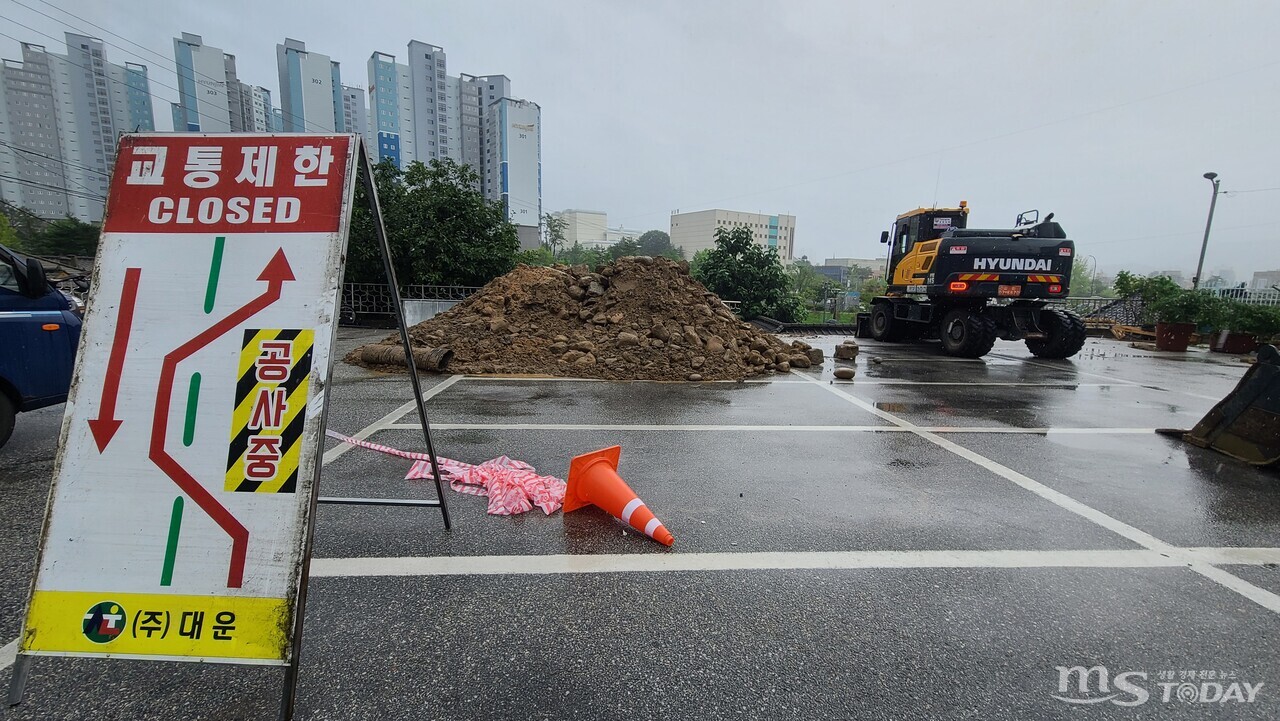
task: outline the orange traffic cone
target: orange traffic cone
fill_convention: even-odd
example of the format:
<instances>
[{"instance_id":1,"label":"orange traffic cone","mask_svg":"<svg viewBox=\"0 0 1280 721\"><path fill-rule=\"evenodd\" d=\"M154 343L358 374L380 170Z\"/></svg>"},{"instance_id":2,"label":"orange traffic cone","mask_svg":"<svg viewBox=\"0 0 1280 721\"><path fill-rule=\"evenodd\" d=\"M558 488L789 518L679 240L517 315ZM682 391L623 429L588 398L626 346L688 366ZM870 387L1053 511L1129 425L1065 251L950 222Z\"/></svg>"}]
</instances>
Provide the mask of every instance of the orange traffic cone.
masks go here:
<instances>
[{"instance_id":1,"label":"orange traffic cone","mask_svg":"<svg viewBox=\"0 0 1280 721\"><path fill-rule=\"evenodd\" d=\"M660 543L671 547L674 538L622 478L616 473L621 451L620 446L614 446L574 457L571 461L563 510L567 513L587 505L595 505Z\"/></svg>"}]
</instances>

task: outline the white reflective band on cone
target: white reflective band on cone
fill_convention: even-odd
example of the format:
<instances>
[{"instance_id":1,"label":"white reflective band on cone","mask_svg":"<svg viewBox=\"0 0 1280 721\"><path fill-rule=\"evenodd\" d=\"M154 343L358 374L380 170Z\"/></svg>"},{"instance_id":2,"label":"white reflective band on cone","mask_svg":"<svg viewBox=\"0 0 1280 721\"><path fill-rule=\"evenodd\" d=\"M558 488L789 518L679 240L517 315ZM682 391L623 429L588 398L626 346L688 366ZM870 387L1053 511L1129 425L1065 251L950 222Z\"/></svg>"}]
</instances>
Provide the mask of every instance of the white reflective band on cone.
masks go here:
<instances>
[{"instance_id":1,"label":"white reflective band on cone","mask_svg":"<svg viewBox=\"0 0 1280 721\"><path fill-rule=\"evenodd\" d=\"M648 536L652 538L655 531L662 525L656 517L651 519L645 526L644 533Z\"/></svg>"},{"instance_id":2,"label":"white reflective band on cone","mask_svg":"<svg viewBox=\"0 0 1280 721\"><path fill-rule=\"evenodd\" d=\"M636 510L645 504L638 498L635 498L628 502L622 511L621 517L624 522L629 524L631 517Z\"/></svg>"}]
</instances>

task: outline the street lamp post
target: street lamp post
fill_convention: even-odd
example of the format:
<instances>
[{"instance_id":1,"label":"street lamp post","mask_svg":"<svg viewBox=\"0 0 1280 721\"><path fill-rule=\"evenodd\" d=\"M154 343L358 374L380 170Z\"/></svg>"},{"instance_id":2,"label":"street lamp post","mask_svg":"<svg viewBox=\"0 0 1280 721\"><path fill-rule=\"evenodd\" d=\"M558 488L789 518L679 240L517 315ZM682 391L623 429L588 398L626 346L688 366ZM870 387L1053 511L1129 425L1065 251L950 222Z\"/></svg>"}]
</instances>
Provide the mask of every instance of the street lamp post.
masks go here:
<instances>
[{"instance_id":1,"label":"street lamp post","mask_svg":"<svg viewBox=\"0 0 1280 721\"><path fill-rule=\"evenodd\" d=\"M1220 181L1216 172L1207 172L1202 176L1211 181L1213 192L1201 249L1196 272L1192 280L1192 285L1193 289L1198 288L1201 277L1205 255L1215 208L1217 195L1219 194L1219 187Z\"/></svg>"},{"instance_id":2,"label":"street lamp post","mask_svg":"<svg viewBox=\"0 0 1280 721\"><path fill-rule=\"evenodd\" d=\"M1097 280L1098 269L1097 260L1093 254L1085 256L1093 261L1093 271L1091 276L1090 295L1098 295Z\"/></svg>"}]
</instances>

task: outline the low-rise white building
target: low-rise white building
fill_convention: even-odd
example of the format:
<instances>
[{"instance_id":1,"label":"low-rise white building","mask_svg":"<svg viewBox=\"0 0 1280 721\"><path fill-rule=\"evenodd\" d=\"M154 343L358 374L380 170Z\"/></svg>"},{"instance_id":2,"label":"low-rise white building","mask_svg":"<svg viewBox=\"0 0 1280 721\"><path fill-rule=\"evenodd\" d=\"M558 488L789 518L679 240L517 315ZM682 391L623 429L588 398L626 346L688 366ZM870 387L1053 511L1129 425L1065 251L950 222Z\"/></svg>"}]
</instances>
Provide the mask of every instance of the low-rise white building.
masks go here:
<instances>
[{"instance_id":1,"label":"low-rise white building","mask_svg":"<svg viewBox=\"0 0 1280 721\"><path fill-rule=\"evenodd\" d=\"M746 228L751 231L753 240L758 244L773 250L782 261L789 261L793 258L796 217L791 215L772 215L715 209L684 213L674 213L671 217L670 234L672 245L683 248L687 258L692 258L699 250L715 248L715 232L717 228L733 229Z\"/></svg>"},{"instance_id":2,"label":"low-rise white building","mask_svg":"<svg viewBox=\"0 0 1280 721\"><path fill-rule=\"evenodd\" d=\"M603 211L568 209L551 214L565 221L564 238L564 248L571 248L576 244L586 249L607 248L626 238L638 239L645 231L626 228L620 225L615 228L609 227L607 213Z\"/></svg>"}]
</instances>

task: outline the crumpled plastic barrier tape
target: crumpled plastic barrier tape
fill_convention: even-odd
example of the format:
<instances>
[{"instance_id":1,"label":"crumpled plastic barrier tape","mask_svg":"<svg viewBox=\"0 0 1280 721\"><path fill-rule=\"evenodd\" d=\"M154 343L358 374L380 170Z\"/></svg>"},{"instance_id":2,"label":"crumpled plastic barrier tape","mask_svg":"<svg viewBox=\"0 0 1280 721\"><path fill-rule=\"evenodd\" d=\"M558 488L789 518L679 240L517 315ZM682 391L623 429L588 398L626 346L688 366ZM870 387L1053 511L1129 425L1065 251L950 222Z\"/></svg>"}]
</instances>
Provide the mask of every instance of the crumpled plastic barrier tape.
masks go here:
<instances>
[{"instance_id":1,"label":"crumpled plastic barrier tape","mask_svg":"<svg viewBox=\"0 0 1280 721\"><path fill-rule=\"evenodd\" d=\"M440 457L436 459L442 475L456 492L489 497L488 513L495 515L511 515L527 512L537 505L548 516L563 506L566 488L565 482L557 477L539 475L531 465L503 456L475 465ZM404 451L387 446L349 437L331 430L326 430L329 437L360 447L389 455L415 460L405 479L430 479L432 475L429 454Z\"/></svg>"},{"instance_id":2,"label":"crumpled plastic barrier tape","mask_svg":"<svg viewBox=\"0 0 1280 721\"><path fill-rule=\"evenodd\" d=\"M548 516L563 505L566 488L565 482L559 478L537 474L532 466L504 455L475 466L446 459L438 459L442 472L448 472L452 489L459 492L489 497L489 514L508 515L527 512L534 506L541 508ZM416 461L405 478L430 478L431 470L429 461Z\"/></svg>"}]
</instances>

